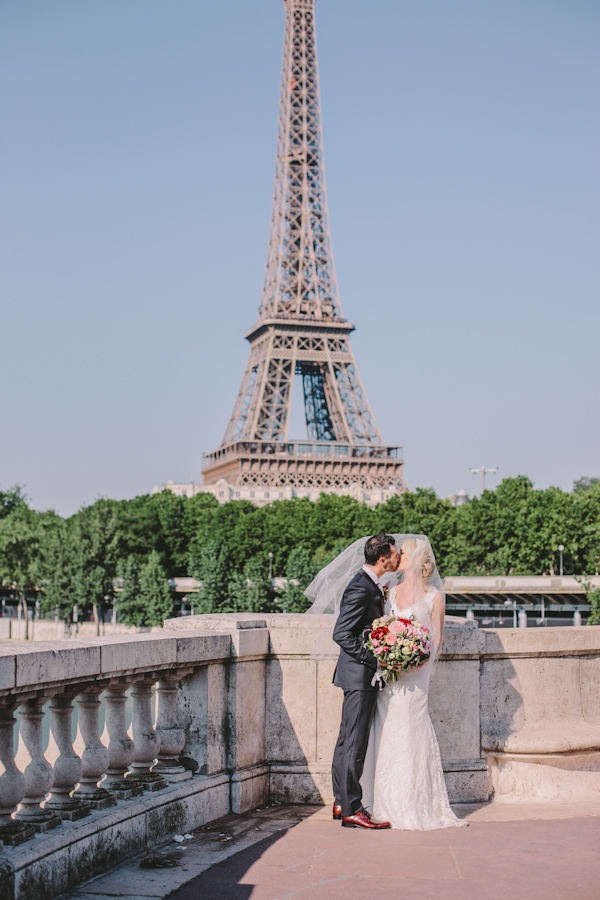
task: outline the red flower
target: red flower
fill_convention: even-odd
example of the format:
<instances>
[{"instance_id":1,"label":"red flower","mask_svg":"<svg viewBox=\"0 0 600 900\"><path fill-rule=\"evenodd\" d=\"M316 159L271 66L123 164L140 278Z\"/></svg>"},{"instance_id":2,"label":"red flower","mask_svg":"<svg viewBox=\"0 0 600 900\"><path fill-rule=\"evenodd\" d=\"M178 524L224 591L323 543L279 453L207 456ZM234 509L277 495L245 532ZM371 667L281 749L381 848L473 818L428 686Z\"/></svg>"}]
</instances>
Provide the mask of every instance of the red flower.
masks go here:
<instances>
[{"instance_id":1,"label":"red flower","mask_svg":"<svg viewBox=\"0 0 600 900\"><path fill-rule=\"evenodd\" d=\"M389 628L386 626L380 626L371 632L371 638L380 641L382 641L389 632Z\"/></svg>"}]
</instances>

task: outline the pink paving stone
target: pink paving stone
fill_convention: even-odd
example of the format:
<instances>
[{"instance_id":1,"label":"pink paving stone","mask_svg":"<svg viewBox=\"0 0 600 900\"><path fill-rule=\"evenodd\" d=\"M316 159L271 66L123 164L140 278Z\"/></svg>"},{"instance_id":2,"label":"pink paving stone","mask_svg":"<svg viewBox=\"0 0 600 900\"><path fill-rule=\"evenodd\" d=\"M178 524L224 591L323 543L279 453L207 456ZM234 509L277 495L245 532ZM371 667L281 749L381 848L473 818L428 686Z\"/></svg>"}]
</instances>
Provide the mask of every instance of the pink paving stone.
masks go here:
<instances>
[{"instance_id":1,"label":"pink paving stone","mask_svg":"<svg viewBox=\"0 0 600 900\"><path fill-rule=\"evenodd\" d=\"M168 900L352 900L363 900L371 896L412 900L586 900L600 900L600 818L589 816L571 819L500 822L472 822L468 828L453 828L430 832L385 831L377 833L342 829L338 823L309 819L215 866L175 893Z\"/></svg>"}]
</instances>

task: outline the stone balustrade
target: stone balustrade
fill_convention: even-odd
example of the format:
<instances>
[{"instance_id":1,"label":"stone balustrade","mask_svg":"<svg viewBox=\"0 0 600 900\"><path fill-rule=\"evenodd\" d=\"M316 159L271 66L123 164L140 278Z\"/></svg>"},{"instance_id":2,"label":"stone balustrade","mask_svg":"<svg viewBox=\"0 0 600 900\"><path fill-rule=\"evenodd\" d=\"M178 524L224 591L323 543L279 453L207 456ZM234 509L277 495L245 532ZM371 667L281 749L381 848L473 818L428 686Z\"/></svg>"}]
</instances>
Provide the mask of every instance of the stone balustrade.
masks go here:
<instances>
[{"instance_id":1,"label":"stone balustrade","mask_svg":"<svg viewBox=\"0 0 600 900\"><path fill-rule=\"evenodd\" d=\"M0 643L0 841L0 896L6 900L49 900L175 832L185 832L230 812L244 812L270 799L285 802L323 802L331 800L330 763L338 728L342 693L331 684L337 651L331 639L331 617L279 615L196 616L168 621L161 632L143 635L22 644ZM485 631L466 621L448 622L443 651L433 682L429 706L440 745L450 798L456 802L483 801L489 798L551 800L600 797L600 627ZM50 719L48 748L43 745L43 723ZM126 704L131 706L131 725L127 727Z\"/></svg>"},{"instance_id":2,"label":"stone balustrade","mask_svg":"<svg viewBox=\"0 0 600 900\"><path fill-rule=\"evenodd\" d=\"M218 703L228 709L229 669L236 665L231 648L244 642L225 632L221 634L170 633L22 644L0 643L0 849L0 897L48 900L175 831L185 831L231 811L231 777L223 754L212 751L227 744L224 732L204 731L204 740L196 740L195 754L224 761L219 765L205 764L202 778L193 778L194 761L187 766L180 761L187 737L177 708L186 686L197 694L199 681L218 683L223 691ZM257 630L263 661L268 651L268 633L264 622ZM43 717L49 718L49 741L44 750L42 734ZM131 724L127 727L126 702L132 707ZM16 722L19 742L14 751ZM101 734L101 711L105 726Z\"/></svg>"}]
</instances>

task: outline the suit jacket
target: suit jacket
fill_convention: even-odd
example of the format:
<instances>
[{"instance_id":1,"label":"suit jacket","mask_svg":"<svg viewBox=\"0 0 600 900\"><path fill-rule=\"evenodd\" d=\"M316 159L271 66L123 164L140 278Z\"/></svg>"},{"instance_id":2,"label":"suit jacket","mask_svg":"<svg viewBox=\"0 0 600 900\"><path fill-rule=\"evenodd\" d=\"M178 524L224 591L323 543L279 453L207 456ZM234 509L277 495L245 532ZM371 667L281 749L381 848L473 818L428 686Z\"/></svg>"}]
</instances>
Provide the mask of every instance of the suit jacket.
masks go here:
<instances>
[{"instance_id":1,"label":"suit jacket","mask_svg":"<svg viewBox=\"0 0 600 900\"><path fill-rule=\"evenodd\" d=\"M378 687L371 687L371 680L378 665L375 656L363 646L363 633L373 620L383 615L383 595L379 588L365 571L361 569L349 583L343 595L339 615L333 633L333 639L341 648L333 680L335 685L345 690L354 690L375 691Z\"/></svg>"}]
</instances>

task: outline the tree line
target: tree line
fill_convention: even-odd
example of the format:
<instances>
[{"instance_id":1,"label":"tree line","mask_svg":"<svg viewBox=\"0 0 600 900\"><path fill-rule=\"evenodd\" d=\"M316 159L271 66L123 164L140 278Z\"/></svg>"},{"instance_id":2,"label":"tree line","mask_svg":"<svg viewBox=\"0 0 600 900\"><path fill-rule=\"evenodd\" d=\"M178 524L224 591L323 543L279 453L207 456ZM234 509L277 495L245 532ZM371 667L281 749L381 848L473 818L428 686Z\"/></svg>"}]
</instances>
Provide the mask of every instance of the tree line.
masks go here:
<instances>
[{"instance_id":1,"label":"tree line","mask_svg":"<svg viewBox=\"0 0 600 900\"><path fill-rule=\"evenodd\" d=\"M115 601L120 620L129 624L159 625L172 614L173 603L166 579L181 576L193 576L203 583L194 600L194 612L268 611L304 611L307 603L302 591L317 571L359 536L381 532L426 533L430 538L442 576L463 575L557 574L559 562L558 546L563 544L564 572L584 578L600 570L600 478L580 478L569 493L556 488L536 489L528 477L505 478L497 488L457 508L430 489L417 489L370 508L349 497L322 494L316 502L305 499L281 500L260 508L240 499L220 505L211 494L198 494L192 498L178 497L168 491L121 501L101 499L65 519L51 511L33 511L20 487L0 492L0 577L3 595L15 597L25 606L27 597L38 597L42 615L69 620L74 606L93 611L96 617ZM287 579L280 590L274 590L270 576Z\"/></svg>"}]
</instances>

